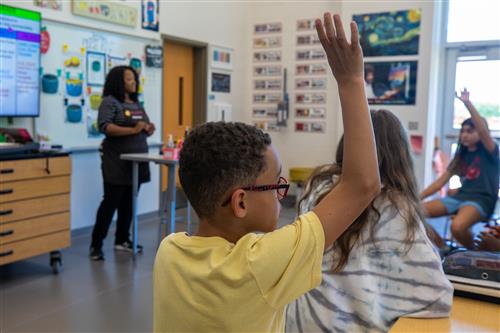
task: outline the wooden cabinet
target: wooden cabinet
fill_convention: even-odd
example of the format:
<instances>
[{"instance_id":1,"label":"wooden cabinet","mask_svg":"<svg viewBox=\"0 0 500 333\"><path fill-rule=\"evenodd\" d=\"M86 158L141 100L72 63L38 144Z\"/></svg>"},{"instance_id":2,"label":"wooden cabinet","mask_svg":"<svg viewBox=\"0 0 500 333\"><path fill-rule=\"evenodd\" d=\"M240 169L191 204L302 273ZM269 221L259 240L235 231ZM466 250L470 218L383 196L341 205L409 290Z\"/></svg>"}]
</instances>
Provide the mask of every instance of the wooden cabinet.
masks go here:
<instances>
[{"instance_id":1,"label":"wooden cabinet","mask_svg":"<svg viewBox=\"0 0 500 333\"><path fill-rule=\"evenodd\" d=\"M0 266L9 263L45 253L57 251L70 245L70 203L71 161L68 155L64 156L36 158L4 161L0 161Z\"/></svg>"}]
</instances>

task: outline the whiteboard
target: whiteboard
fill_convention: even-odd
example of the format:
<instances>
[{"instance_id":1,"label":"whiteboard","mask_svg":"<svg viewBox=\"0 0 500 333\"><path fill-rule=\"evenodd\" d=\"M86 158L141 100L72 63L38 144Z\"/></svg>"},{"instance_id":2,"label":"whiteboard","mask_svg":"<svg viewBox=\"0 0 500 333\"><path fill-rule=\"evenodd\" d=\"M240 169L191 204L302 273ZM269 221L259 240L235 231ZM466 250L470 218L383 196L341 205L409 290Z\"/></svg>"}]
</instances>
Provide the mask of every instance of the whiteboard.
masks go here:
<instances>
[{"instance_id":1,"label":"whiteboard","mask_svg":"<svg viewBox=\"0 0 500 333\"><path fill-rule=\"evenodd\" d=\"M95 57L105 56L106 73L113 66L121 64L129 64L131 58L141 59L142 63L141 82L142 80L144 107L152 122L156 123L157 131L148 141L161 143L162 68L145 67L144 57L146 45L161 45L158 41L119 34L97 31L82 27L49 21L44 21L42 25L46 27L50 37L50 46L47 52L41 55L41 78L45 74L52 74L58 77L58 91L54 93L45 93L41 90L40 117L35 120L36 134L45 137L47 142L54 144L61 144L66 150L93 149L97 148L103 139L103 135L95 136L95 130L89 129L90 124L97 117L97 110L92 109L90 101L90 95L100 95L103 87L98 85L87 85L87 77L96 82L100 82L96 78L87 75L87 52ZM76 97L70 94L70 90L65 84L81 78L82 86L82 94ZM67 111L67 106L72 104L81 105L81 120L72 113ZM79 61L70 61L77 58Z\"/></svg>"}]
</instances>

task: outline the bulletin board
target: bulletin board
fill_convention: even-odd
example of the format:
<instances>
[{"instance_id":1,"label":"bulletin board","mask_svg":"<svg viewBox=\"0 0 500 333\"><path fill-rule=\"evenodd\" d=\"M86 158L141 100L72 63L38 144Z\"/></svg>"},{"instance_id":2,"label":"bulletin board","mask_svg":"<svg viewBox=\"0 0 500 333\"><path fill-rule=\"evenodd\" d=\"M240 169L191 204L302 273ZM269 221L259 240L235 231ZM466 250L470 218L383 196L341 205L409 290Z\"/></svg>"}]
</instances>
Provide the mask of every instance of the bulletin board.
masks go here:
<instances>
[{"instance_id":1,"label":"bulletin board","mask_svg":"<svg viewBox=\"0 0 500 333\"><path fill-rule=\"evenodd\" d=\"M44 137L48 143L63 145L63 149L72 149L97 148L103 138L96 128L97 112L105 76L112 67L119 65L130 65L135 68L140 66L140 93L139 98L153 123L161 124L161 94L162 68L146 67L145 60L145 45L162 46L156 41L119 34L97 31L91 29L54 22L43 21L43 25L47 34L44 38L49 41L47 51L42 54L40 75L42 84L40 117L36 119L36 133ZM161 134L159 130L149 139L157 142L161 141Z\"/></svg>"}]
</instances>

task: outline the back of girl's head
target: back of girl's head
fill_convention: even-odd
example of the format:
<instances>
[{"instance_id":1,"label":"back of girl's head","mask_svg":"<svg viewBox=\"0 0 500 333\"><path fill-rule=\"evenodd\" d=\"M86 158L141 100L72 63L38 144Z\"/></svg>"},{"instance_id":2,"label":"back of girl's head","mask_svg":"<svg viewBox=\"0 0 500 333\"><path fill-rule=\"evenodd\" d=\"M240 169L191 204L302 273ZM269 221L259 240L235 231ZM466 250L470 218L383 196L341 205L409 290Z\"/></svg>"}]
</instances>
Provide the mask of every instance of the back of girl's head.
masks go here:
<instances>
[{"instance_id":1,"label":"back of girl's head","mask_svg":"<svg viewBox=\"0 0 500 333\"><path fill-rule=\"evenodd\" d=\"M121 102L124 102L125 96L125 83L124 79L126 70L130 70L133 74L137 85L139 84L139 78L137 73L132 67L128 66L116 66L111 69L106 78L106 79L103 91L103 97L110 96L114 97ZM132 101L137 102L138 100L138 95L137 91L134 93L130 93L129 97Z\"/></svg>"},{"instance_id":2,"label":"back of girl's head","mask_svg":"<svg viewBox=\"0 0 500 333\"><path fill-rule=\"evenodd\" d=\"M377 111L371 111L373 125L376 144L381 181L386 191L396 191L406 196L411 196L413 199L418 200L417 193L417 189L412 158L407 133L399 120L394 114L387 110L381 110Z\"/></svg>"},{"instance_id":3,"label":"back of girl's head","mask_svg":"<svg viewBox=\"0 0 500 333\"><path fill-rule=\"evenodd\" d=\"M415 231L420 221L424 221L419 199L411 154L407 134L398 118L391 112L387 110L372 111L371 116L376 144L381 181L383 186L380 196L385 196L401 214L407 225L407 235L406 239L410 244ZM380 214L372 204L361 215L344 233L336 242L335 245L340 256L339 262L335 265L334 270L338 271L346 264L350 250L359 239L361 232L367 225L370 220L378 221ZM325 180L331 180L334 175L340 175L342 170L344 137L342 137L338 145L334 164L320 167L314 172L306 185L303 198L299 205L312 193L313 187ZM371 235L373 240L375 222L371 226ZM317 199L318 203L322 197Z\"/></svg>"},{"instance_id":4,"label":"back of girl's head","mask_svg":"<svg viewBox=\"0 0 500 333\"><path fill-rule=\"evenodd\" d=\"M381 181L384 186L384 191L397 191L404 194L417 193L413 163L408 140L407 134L400 121L392 112L383 109L376 111L370 111L376 144ZM344 138L343 135L337 147L337 151L335 161L338 167L342 167L343 155L343 144Z\"/></svg>"}]
</instances>

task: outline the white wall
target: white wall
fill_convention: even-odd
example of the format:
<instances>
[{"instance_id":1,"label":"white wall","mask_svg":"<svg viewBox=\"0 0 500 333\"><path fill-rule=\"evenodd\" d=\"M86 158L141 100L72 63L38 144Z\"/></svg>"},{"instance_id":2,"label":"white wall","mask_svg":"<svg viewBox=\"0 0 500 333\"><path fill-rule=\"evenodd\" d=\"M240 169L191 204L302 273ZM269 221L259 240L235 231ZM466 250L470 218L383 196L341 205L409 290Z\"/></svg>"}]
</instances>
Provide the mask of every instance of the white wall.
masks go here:
<instances>
[{"instance_id":1,"label":"white wall","mask_svg":"<svg viewBox=\"0 0 500 333\"><path fill-rule=\"evenodd\" d=\"M61 1L62 5L62 9L58 11L33 5L33 0L3 0L2 4L40 12L42 16L42 20L54 21L69 24L67 29L71 29L71 25L75 25L97 30L112 32L127 35L155 40L160 40L160 33L151 31L145 30L140 27L140 15L141 5L140 1L135 1L131 0L127 1L127 5L132 6L137 8L139 12L138 22L138 26L134 28L130 27L117 25L84 17L72 15L71 10L71 1ZM25 128L34 136L36 135L32 120L27 118L13 118L13 124L8 124L6 119L0 118L0 127L20 127ZM50 36L53 38L56 36Z\"/></svg>"},{"instance_id":2,"label":"white wall","mask_svg":"<svg viewBox=\"0 0 500 333\"><path fill-rule=\"evenodd\" d=\"M161 6L161 14L160 29L162 34L218 46L233 48L233 68L231 72L231 90L230 94L222 93L210 93L210 71L208 77L208 94L213 95L214 99L209 101L209 109L215 102L223 102L232 104L233 120L241 120L246 111L243 101L245 97L247 81L246 72L249 55L247 45L249 41L244 38L251 27L249 12L253 4L242 2L216 2L212 1L182 2L163 2ZM216 72L227 73L221 69Z\"/></svg>"},{"instance_id":3,"label":"white wall","mask_svg":"<svg viewBox=\"0 0 500 333\"><path fill-rule=\"evenodd\" d=\"M430 182L432 175L431 171L433 144L433 138L436 132L435 124L438 89L437 65L440 59L442 47L440 36L442 3L423 1L373 1L345 1L325 3L321 2L301 3L260 3L253 6L250 25L269 22L283 22L283 58L282 62L291 74L288 80L288 84L291 102L290 106L291 116L289 128L279 133L271 133L272 138L282 156L284 175L288 174L288 168L292 166L314 166L332 161L338 140L343 132L338 94L335 81L329 71L327 115L327 130L325 134L315 134L295 133L293 127L294 70L295 44L295 23L297 19L321 17L324 11L340 13L345 24L351 21L353 14L373 13L418 8L422 8L422 15L419 54L415 56L366 58L367 61L374 60L381 61L418 60L416 105L406 106L373 106L373 108L387 108L395 113L407 129L409 121L418 122L418 130L412 131L408 134L422 135L424 139L424 152L420 155L415 155L415 166L418 184L422 187ZM247 80L246 111L241 120L251 121L252 93L252 60L250 57L246 74ZM251 29L247 32L248 52L250 56L252 52L251 41L254 36Z\"/></svg>"},{"instance_id":4,"label":"white wall","mask_svg":"<svg viewBox=\"0 0 500 333\"><path fill-rule=\"evenodd\" d=\"M438 36L432 33L439 27L440 4L426 1L398 2L367 1L363 2L313 2L307 3L239 2L229 3L203 1L199 2L161 2L160 33L164 35L233 48L234 52L230 94L214 94L215 102L227 102L233 105L233 120L250 122L252 103L252 52L253 24L279 21L283 23L282 63L290 73L288 80L291 116L288 130L270 135L282 155L284 175L288 175L288 168L292 166L314 166L332 161L337 142L342 132L337 89L333 78L329 72L327 104L327 128L325 134L296 133L293 129L293 111L296 20L321 16L324 11L340 12L345 22L350 21L353 14L387 11L401 9L422 8L422 22L419 55L414 58L418 60L417 102L415 106L398 106L390 107L400 118L405 126L411 121L419 121L419 130L411 133L424 135L424 155L416 157L416 168L417 176L420 186L431 177L432 138L435 132L435 101L437 92L436 63L439 57ZM93 225L96 210L102 195L99 157L96 152L73 153L72 202L72 229ZM132 29L74 16L70 14L69 2L64 1L64 10L60 13L31 6L32 1L6 1L23 8L41 10L44 17L64 22L71 22L91 27L150 38L160 36L141 29ZM152 182L142 187L139 208L141 213L158 210L159 175L156 166L152 165ZM30 127L30 120L14 119L14 126ZM137 0L128 2L138 4ZM5 125L4 119L0 125Z\"/></svg>"},{"instance_id":5,"label":"white wall","mask_svg":"<svg viewBox=\"0 0 500 333\"><path fill-rule=\"evenodd\" d=\"M95 221L95 215L103 194L99 154L96 148L88 151L75 151L71 154L73 171L71 185L71 228L76 229L93 225ZM40 8L32 5L33 1L17 1L9 0L1 3L41 12L44 21L49 20L67 24L67 29L76 29L75 25L81 26L95 30L113 32L127 36L141 37L146 41L155 38L158 42L160 34L144 30L139 27L135 28L124 27L71 15L70 1L62 1L63 5L62 12ZM151 165L152 182L141 186L138 208L140 214L159 210L159 171L157 165ZM4 117L0 122L0 126L27 128L35 138L37 130L31 118L13 118L13 124L8 124ZM161 123L161 106L152 107L147 110L151 119L157 123ZM52 45L61 43L57 35L51 35ZM42 104L41 113L51 111L50 105ZM131 5L140 9L140 2L134 1L129 1ZM146 106L151 99L147 91L145 91ZM42 65L52 60L42 56Z\"/></svg>"},{"instance_id":6,"label":"white wall","mask_svg":"<svg viewBox=\"0 0 500 333\"><path fill-rule=\"evenodd\" d=\"M63 1L63 10L59 12L34 6L32 1L19 1L7 0L6 4L41 12L43 18L69 24L69 30L74 24L98 30L109 31L131 36L152 39L162 38L160 34L222 46L234 48L231 94L214 94L215 102L227 102L233 104L233 117L239 119L242 112L246 80L244 76L247 63L248 53L245 48L246 42L243 38L250 27L248 15L250 4L240 3L233 4L208 2L204 3L161 2L160 9L160 33L155 33L138 28L134 29L71 15L70 1ZM82 152L76 151L72 154L73 172L72 178L71 211L71 218L72 230L93 225L97 208L102 198L102 184L100 168L100 158L96 150ZM152 181L141 188L138 206L139 213L153 212L159 209L159 190L160 178L157 165L151 165ZM0 119L0 126L25 127L33 134L34 130L31 119L14 119L12 125L7 124L6 119ZM159 111L149 115L154 119L158 119L157 124L161 124L161 114L155 114L161 111L161 106L151 108ZM140 1L127 1L128 5L140 7ZM148 92L144 92L147 103Z\"/></svg>"},{"instance_id":7,"label":"white wall","mask_svg":"<svg viewBox=\"0 0 500 333\"><path fill-rule=\"evenodd\" d=\"M160 33L142 29L140 25L141 15L141 2L134 0L118 1L118 3L122 3L128 6L137 8L138 12L138 23L136 27L131 27L113 24L104 21L96 20L80 16L76 16L72 14L71 7L72 1L66 0L61 1L62 5L62 10L58 11L46 8L37 7L33 5L33 0L3 0L2 4L33 10L41 12L43 19L87 27L92 29L120 33L143 38L156 39L160 39ZM161 14L162 7L160 4L160 16Z\"/></svg>"},{"instance_id":8,"label":"white wall","mask_svg":"<svg viewBox=\"0 0 500 333\"><path fill-rule=\"evenodd\" d=\"M287 128L277 132L270 132L274 144L280 153L283 165L283 176L288 177L290 167L313 167L333 161L337 143L341 134L336 123L339 106L337 87L331 72L328 68L327 99L326 132L322 134L312 133L298 133L294 131L295 78L296 34L296 21L302 19L310 19L322 16L325 11L340 12L340 2L276 3L269 0L269 3L261 2L252 6L250 28L246 35L247 45L247 51L249 55L245 77L247 82L246 88L244 113L241 120L251 123L252 117L253 69L254 65L252 55L253 48L252 43L254 37L253 30L253 24L263 23L282 22L283 27L282 38L282 66L288 70L287 84L290 102L289 103L290 117ZM257 37L265 37L263 34Z\"/></svg>"},{"instance_id":9,"label":"white wall","mask_svg":"<svg viewBox=\"0 0 500 333\"><path fill-rule=\"evenodd\" d=\"M366 62L372 60L381 61L418 60L416 101L416 105L394 106L374 106L374 108L385 108L395 113L407 129L409 121L415 121L419 123L418 130L409 131L409 134L422 135L424 139L423 154L414 156L415 170L418 183L421 189L425 184L429 184L432 176L432 163L433 141L436 131L435 125L438 88L437 65L439 61L441 48L440 41L440 29L442 25L441 14L442 3L426 1L367 1L363 2L343 1L341 11L343 20L349 22L354 14L373 13L421 8L421 28L419 46L419 54L415 56L403 56L366 58Z\"/></svg>"}]
</instances>

